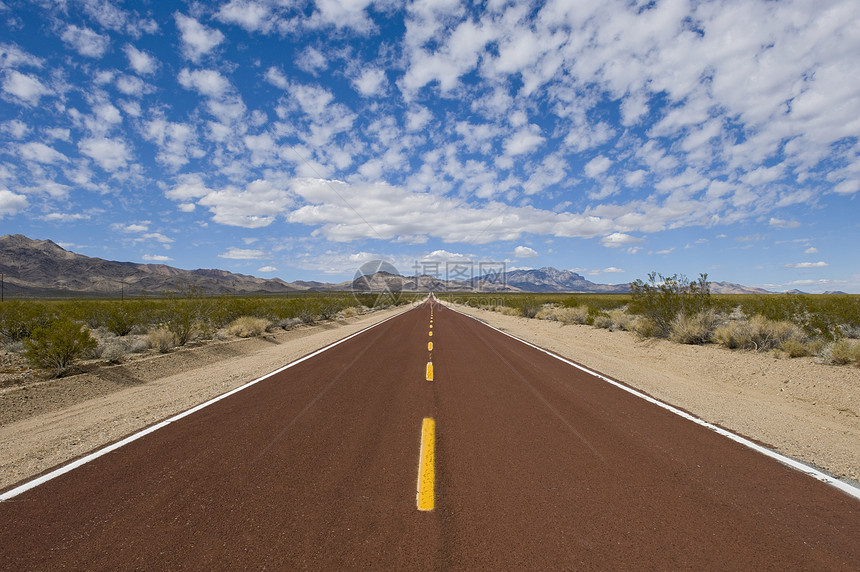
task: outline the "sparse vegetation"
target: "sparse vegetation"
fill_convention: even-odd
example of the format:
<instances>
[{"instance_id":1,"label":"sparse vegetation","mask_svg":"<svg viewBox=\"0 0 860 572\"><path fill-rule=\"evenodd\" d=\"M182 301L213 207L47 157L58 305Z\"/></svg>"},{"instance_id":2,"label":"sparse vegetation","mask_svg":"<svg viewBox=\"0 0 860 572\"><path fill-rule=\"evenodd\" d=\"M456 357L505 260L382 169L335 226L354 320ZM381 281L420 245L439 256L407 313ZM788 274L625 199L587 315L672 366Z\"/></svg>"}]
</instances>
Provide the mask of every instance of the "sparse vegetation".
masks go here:
<instances>
[{"instance_id":1,"label":"sparse vegetation","mask_svg":"<svg viewBox=\"0 0 860 572\"><path fill-rule=\"evenodd\" d=\"M265 332L271 323L266 319L249 316L242 316L233 321L226 329L227 334L243 338L255 337L260 335Z\"/></svg>"},{"instance_id":2,"label":"sparse vegetation","mask_svg":"<svg viewBox=\"0 0 860 572\"><path fill-rule=\"evenodd\" d=\"M77 360L96 349L98 343L91 336L89 330L68 319L64 318L55 320L48 327L39 327L32 331L29 337L24 340L25 355L30 362L38 367L55 370L58 377L63 375Z\"/></svg>"},{"instance_id":3,"label":"sparse vegetation","mask_svg":"<svg viewBox=\"0 0 860 572\"><path fill-rule=\"evenodd\" d=\"M323 320L359 315L367 308L379 303L379 299L374 293L353 295L345 293L310 293L270 296L207 296L192 288L176 292L170 292L159 298L142 298L119 300L8 300L0 304L0 337L4 350L22 354L27 347L31 367L42 368L49 367L61 375L77 360L92 357L115 363L121 363L128 354L151 350L164 353L195 340L203 340L226 334L247 337L258 335L273 328L290 328ZM73 348L81 348L66 357L58 357L60 365L45 356L64 347L60 339L65 334ZM405 295L398 300L402 304L412 301L416 297ZM83 341L84 331L92 343ZM56 329L57 324L63 325L61 330Z\"/></svg>"},{"instance_id":4,"label":"sparse vegetation","mask_svg":"<svg viewBox=\"0 0 860 572\"><path fill-rule=\"evenodd\" d=\"M631 294L485 294L463 293L440 296L455 302L503 313L571 324L585 324L604 329L631 331L644 338L659 337L686 344L714 343L730 349L759 352L770 351L788 358L814 356L818 362L839 365L854 364L860 366L860 296L839 294L826 295L770 294L711 294L705 273L692 283L683 276L651 273L646 281L639 280L631 284Z\"/></svg>"}]
</instances>

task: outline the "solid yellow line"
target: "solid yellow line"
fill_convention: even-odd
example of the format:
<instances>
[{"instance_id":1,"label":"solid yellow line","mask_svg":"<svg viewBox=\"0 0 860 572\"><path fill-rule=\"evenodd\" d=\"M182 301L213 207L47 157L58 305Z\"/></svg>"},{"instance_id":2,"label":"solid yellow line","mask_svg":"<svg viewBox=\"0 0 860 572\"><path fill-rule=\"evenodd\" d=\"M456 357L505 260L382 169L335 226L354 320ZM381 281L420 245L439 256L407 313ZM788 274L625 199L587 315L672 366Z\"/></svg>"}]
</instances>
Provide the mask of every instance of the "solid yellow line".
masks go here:
<instances>
[{"instance_id":1,"label":"solid yellow line","mask_svg":"<svg viewBox=\"0 0 860 572\"><path fill-rule=\"evenodd\" d=\"M433 347L433 342L428 342L428 351L432 351Z\"/></svg>"},{"instance_id":2,"label":"solid yellow line","mask_svg":"<svg viewBox=\"0 0 860 572\"><path fill-rule=\"evenodd\" d=\"M433 366L432 362L428 362L426 368L426 380L429 381L433 381L434 376L433 373Z\"/></svg>"},{"instance_id":3,"label":"solid yellow line","mask_svg":"<svg viewBox=\"0 0 860 572\"><path fill-rule=\"evenodd\" d=\"M419 511L434 511L435 503L434 483L435 477L435 420L431 418L423 418L420 451L417 490L417 507Z\"/></svg>"}]
</instances>

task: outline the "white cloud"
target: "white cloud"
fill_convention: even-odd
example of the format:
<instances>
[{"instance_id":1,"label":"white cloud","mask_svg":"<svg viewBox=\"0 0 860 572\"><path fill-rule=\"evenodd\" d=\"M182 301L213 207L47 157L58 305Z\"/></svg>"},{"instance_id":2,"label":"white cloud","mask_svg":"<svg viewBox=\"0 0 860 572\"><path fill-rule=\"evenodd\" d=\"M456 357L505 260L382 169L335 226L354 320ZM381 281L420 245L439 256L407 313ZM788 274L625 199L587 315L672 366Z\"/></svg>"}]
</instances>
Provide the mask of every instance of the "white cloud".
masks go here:
<instances>
[{"instance_id":1,"label":"white cloud","mask_svg":"<svg viewBox=\"0 0 860 572\"><path fill-rule=\"evenodd\" d=\"M829 264L823 261L819 261L817 262L809 262L793 263L785 264L785 268L807 269L816 268L820 268L829 266Z\"/></svg>"},{"instance_id":2,"label":"white cloud","mask_svg":"<svg viewBox=\"0 0 860 572\"><path fill-rule=\"evenodd\" d=\"M326 57L323 53L311 46L307 46L296 60L296 65L302 70L315 75L328 67L328 61Z\"/></svg>"},{"instance_id":3,"label":"white cloud","mask_svg":"<svg viewBox=\"0 0 860 572\"><path fill-rule=\"evenodd\" d=\"M13 216L28 207L28 202L26 196L14 193L6 189L0 189L0 217L7 216Z\"/></svg>"},{"instance_id":4,"label":"white cloud","mask_svg":"<svg viewBox=\"0 0 860 572\"><path fill-rule=\"evenodd\" d=\"M619 232L615 232L606 236L601 239L601 244L606 247L615 248L644 242L644 239L632 236L631 235Z\"/></svg>"},{"instance_id":5,"label":"white cloud","mask_svg":"<svg viewBox=\"0 0 860 572\"><path fill-rule=\"evenodd\" d=\"M203 181L203 176L199 174L182 174L178 179L178 184L165 192L165 196L171 200L188 202L193 199L201 198L214 191L207 187Z\"/></svg>"},{"instance_id":6,"label":"white cloud","mask_svg":"<svg viewBox=\"0 0 860 572\"><path fill-rule=\"evenodd\" d=\"M264 266L256 270L258 271L256 272L269 273L278 271L278 268L274 266L268 265L269 266Z\"/></svg>"},{"instance_id":7,"label":"white cloud","mask_svg":"<svg viewBox=\"0 0 860 572\"><path fill-rule=\"evenodd\" d=\"M68 162L69 159L63 154L49 146L39 142L31 142L20 146L19 153L24 160L33 161L44 164L55 164Z\"/></svg>"},{"instance_id":8,"label":"white cloud","mask_svg":"<svg viewBox=\"0 0 860 572\"><path fill-rule=\"evenodd\" d=\"M585 166L584 169L586 175L591 178L597 178L608 170L612 163L610 159L602 155L596 157L588 162Z\"/></svg>"},{"instance_id":9,"label":"white cloud","mask_svg":"<svg viewBox=\"0 0 860 572\"><path fill-rule=\"evenodd\" d=\"M168 262L174 260L166 255L158 255L144 254L141 259L148 262Z\"/></svg>"},{"instance_id":10,"label":"white cloud","mask_svg":"<svg viewBox=\"0 0 860 572\"><path fill-rule=\"evenodd\" d=\"M816 248L814 247L808 247L804 252L804 254L816 254L820 251Z\"/></svg>"},{"instance_id":11,"label":"white cloud","mask_svg":"<svg viewBox=\"0 0 860 572\"><path fill-rule=\"evenodd\" d=\"M114 172L126 166L131 158L131 152L124 140L117 138L95 137L82 139L79 143L78 146L81 153L91 158L104 170L110 172Z\"/></svg>"},{"instance_id":12,"label":"white cloud","mask_svg":"<svg viewBox=\"0 0 860 572\"><path fill-rule=\"evenodd\" d=\"M270 67L266 72L265 76L264 76L267 81L276 87L286 90L289 86L289 82L283 72L279 69L275 67Z\"/></svg>"},{"instance_id":13,"label":"white cloud","mask_svg":"<svg viewBox=\"0 0 860 572\"><path fill-rule=\"evenodd\" d=\"M411 192L403 188L382 183L350 185L340 181L328 181L317 179L297 179L291 188L308 203L288 214L288 221L321 227L315 233L321 233L330 240L344 242L365 238L392 239L401 236L434 236L446 241L480 244L501 240L516 240L525 233L529 233L562 237L595 237L612 231L613 221L589 214L556 213L531 207L512 207L503 203L492 202L481 205L470 205L459 200L421 192ZM348 205L343 203L342 196L350 197Z\"/></svg>"},{"instance_id":14,"label":"white cloud","mask_svg":"<svg viewBox=\"0 0 860 572\"><path fill-rule=\"evenodd\" d=\"M202 57L208 54L224 41L224 34L218 30L205 26L195 19L176 12L175 16L176 24L181 34L183 54L192 61L199 62Z\"/></svg>"},{"instance_id":15,"label":"white cloud","mask_svg":"<svg viewBox=\"0 0 860 572\"><path fill-rule=\"evenodd\" d=\"M229 80L215 70L190 70L184 67L178 75L178 81L185 89L194 90L204 96L212 98L221 98L232 89Z\"/></svg>"},{"instance_id":16,"label":"white cloud","mask_svg":"<svg viewBox=\"0 0 860 572\"><path fill-rule=\"evenodd\" d=\"M512 253L515 258L532 258L538 256L538 252L531 248L526 246L517 246Z\"/></svg>"},{"instance_id":17,"label":"white cloud","mask_svg":"<svg viewBox=\"0 0 860 572\"><path fill-rule=\"evenodd\" d=\"M263 258L265 254L262 250L254 249L243 249L234 247L230 247L226 253L217 255L221 258L240 260L251 260Z\"/></svg>"},{"instance_id":18,"label":"white cloud","mask_svg":"<svg viewBox=\"0 0 860 572\"><path fill-rule=\"evenodd\" d=\"M514 156L531 152L537 149L546 139L540 134L540 130L537 126L532 124L524 127L505 141L504 144L505 153L509 156Z\"/></svg>"},{"instance_id":19,"label":"white cloud","mask_svg":"<svg viewBox=\"0 0 860 572\"><path fill-rule=\"evenodd\" d=\"M801 226L801 222L785 220L773 217L771 217L769 221L769 226L785 229L797 228Z\"/></svg>"},{"instance_id":20,"label":"white cloud","mask_svg":"<svg viewBox=\"0 0 860 572\"><path fill-rule=\"evenodd\" d=\"M247 185L243 190L233 186L229 186L219 190L211 191L197 201L199 205L208 207L213 216L213 221L224 225L248 228L260 228L270 225L278 215L285 213L287 209L293 202L289 194L284 190L265 180L255 180Z\"/></svg>"},{"instance_id":21,"label":"white cloud","mask_svg":"<svg viewBox=\"0 0 860 572\"><path fill-rule=\"evenodd\" d=\"M251 0L232 0L221 7L216 16L220 21L237 25L249 32L255 32L257 31L266 33L272 29L273 21L269 7L263 3Z\"/></svg>"},{"instance_id":22,"label":"white cloud","mask_svg":"<svg viewBox=\"0 0 860 572\"><path fill-rule=\"evenodd\" d=\"M21 73L15 70L11 70L6 72L3 82L3 90L16 99L30 106L37 106L42 96L52 93L39 79L31 75Z\"/></svg>"},{"instance_id":23,"label":"white cloud","mask_svg":"<svg viewBox=\"0 0 860 572\"><path fill-rule=\"evenodd\" d=\"M354 79L352 83L357 91L362 95L366 97L377 95L383 92L387 83L385 71L379 68L366 68L361 71L359 76Z\"/></svg>"},{"instance_id":24,"label":"white cloud","mask_svg":"<svg viewBox=\"0 0 860 572\"><path fill-rule=\"evenodd\" d=\"M69 24L61 35L61 39L69 46L74 49L80 54L87 57L100 58L105 54L109 47L110 43L109 37L101 35L88 28L81 28Z\"/></svg>"},{"instance_id":25,"label":"white cloud","mask_svg":"<svg viewBox=\"0 0 860 572\"><path fill-rule=\"evenodd\" d=\"M158 67L158 60L153 56L143 51L139 50L130 44L126 44L124 50L129 61L130 66L137 74L144 75L154 74Z\"/></svg>"},{"instance_id":26,"label":"white cloud","mask_svg":"<svg viewBox=\"0 0 860 572\"><path fill-rule=\"evenodd\" d=\"M84 220L88 220L92 218L90 214L78 213L65 213L54 212L38 217L42 220L53 222L78 222Z\"/></svg>"}]
</instances>

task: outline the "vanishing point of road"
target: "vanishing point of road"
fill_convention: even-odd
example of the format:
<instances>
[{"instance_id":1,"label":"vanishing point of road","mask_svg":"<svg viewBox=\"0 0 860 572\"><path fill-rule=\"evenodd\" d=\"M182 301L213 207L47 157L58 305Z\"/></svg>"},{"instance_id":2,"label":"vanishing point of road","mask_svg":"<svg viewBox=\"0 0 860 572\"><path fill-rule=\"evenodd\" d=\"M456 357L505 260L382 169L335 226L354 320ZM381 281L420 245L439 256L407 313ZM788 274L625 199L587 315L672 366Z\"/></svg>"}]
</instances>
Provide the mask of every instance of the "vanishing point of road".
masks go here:
<instances>
[{"instance_id":1,"label":"vanishing point of road","mask_svg":"<svg viewBox=\"0 0 860 572\"><path fill-rule=\"evenodd\" d=\"M0 567L5 570L214 570L219 569L524 570L643 569L860 570L860 501L848 494L431 300L365 331L27 490L5 495L0 503Z\"/></svg>"}]
</instances>

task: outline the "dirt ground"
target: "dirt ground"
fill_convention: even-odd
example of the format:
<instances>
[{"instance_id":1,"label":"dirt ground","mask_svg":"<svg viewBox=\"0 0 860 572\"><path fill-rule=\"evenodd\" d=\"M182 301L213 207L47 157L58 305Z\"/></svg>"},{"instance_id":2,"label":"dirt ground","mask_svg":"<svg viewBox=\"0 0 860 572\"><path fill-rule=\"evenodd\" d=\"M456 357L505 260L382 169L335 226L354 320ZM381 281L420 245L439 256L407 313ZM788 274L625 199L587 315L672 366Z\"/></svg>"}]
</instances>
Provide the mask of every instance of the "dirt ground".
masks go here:
<instances>
[{"instance_id":1,"label":"dirt ground","mask_svg":"<svg viewBox=\"0 0 860 572\"><path fill-rule=\"evenodd\" d=\"M458 306L462 310L494 326L628 384L710 422L732 430L842 478L860 480L860 368L817 365L812 358L782 359L763 353L729 351L716 346L685 346L662 340L641 340L633 334L508 316ZM403 310L398 308L254 338L225 340L130 360L120 365L98 367L91 372L55 380L32 381L0 390L0 490L77 457L266 374L298 358Z\"/></svg>"}]
</instances>

